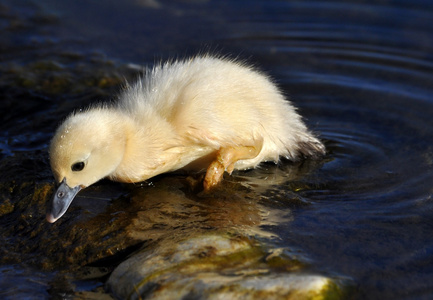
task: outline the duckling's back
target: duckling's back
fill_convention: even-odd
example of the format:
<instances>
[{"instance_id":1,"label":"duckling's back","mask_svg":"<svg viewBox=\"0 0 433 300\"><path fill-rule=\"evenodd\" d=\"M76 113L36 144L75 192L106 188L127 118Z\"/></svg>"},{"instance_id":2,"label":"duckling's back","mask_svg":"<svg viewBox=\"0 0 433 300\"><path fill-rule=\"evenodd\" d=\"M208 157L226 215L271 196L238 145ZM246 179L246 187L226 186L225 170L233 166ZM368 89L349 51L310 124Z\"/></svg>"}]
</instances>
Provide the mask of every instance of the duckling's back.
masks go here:
<instances>
[{"instance_id":1,"label":"duckling's back","mask_svg":"<svg viewBox=\"0 0 433 300\"><path fill-rule=\"evenodd\" d=\"M262 149L257 158L238 162L236 168L252 168L265 159L277 161L280 155L293 159L303 156L311 156L324 153L324 146L308 130L290 102L284 98L279 90L266 76L239 62L208 56L202 56L183 61L176 61L158 65L147 71L144 77L126 89L118 103L137 120L145 122L148 115L157 115L169 123L181 139L212 147L217 150L232 145L254 145L259 140L263 141Z\"/></svg>"}]
</instances>

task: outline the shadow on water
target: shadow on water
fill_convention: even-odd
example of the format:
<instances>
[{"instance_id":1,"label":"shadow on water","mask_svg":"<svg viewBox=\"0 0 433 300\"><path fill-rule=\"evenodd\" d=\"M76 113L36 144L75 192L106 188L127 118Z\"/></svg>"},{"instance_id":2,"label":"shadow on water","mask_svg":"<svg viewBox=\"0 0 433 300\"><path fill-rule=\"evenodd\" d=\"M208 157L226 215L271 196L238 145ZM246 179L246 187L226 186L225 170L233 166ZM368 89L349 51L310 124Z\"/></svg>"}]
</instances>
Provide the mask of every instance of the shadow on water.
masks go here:
<instances>
[{"instance_id":1,"label":"shadow on water","mask_svg":"<svg viewBox=\"0 0 433 300\"><path fill-rule=\"evenodd\" d=\"M244 232L253 239L264 241L268 248L285 248L295 260L285 264L320 274L348 278L357 288L354 298L375 299L430 299L433 294L433 222L432 188L433 176L432 98L433 8L429 1L380 1L373 3L354 1L250 1L248 6L241 2L187 1L105 1L96 3L84 0L69 2L24 0L20 2L6 0L0 2L0 88L2 121L0 125L0 208L1 240L0 295L4 298L58 298L62 294L84 299L90 297L109 298L104 285L114 268L133 253L148 249L160 241L170 241L173 248L189 235L217 230ZM44 222L45 208L53 187L46 148L56 126L69 113L93 102L113 100L125 79L133 80L143 67L163 58L176 57L214 49L249 60L270 74L298 108L308 124L326 144L327 154L323 160L298 163L282 161L278 165L264 164L258 169L237 173L226 178L224 187L213 195L203 195L194 187L199 179L182 174L160 176L140 185L124 185L103 181L81 193L64 218L51 225ZM269 269L276 274L282 270Z\"/></svg>"}]
</instances>

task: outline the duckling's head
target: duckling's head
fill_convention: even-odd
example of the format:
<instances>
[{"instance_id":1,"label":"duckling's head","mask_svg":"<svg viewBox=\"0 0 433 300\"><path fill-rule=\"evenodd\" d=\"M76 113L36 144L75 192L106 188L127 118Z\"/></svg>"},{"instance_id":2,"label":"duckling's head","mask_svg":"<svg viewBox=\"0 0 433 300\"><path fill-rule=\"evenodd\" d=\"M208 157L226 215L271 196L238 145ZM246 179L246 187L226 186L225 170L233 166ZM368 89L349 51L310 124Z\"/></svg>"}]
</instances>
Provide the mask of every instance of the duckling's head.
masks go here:
<instances>
[{"instance_id":1,"label":"duckling's head","mask_svg":"<svg viewBox=\"0 0 433 300\"><path fill-rule=\"evenodd\" d=\"M57 130L52 140L49 151L51 167L56 181L59 185L57 190L52 199L51 207L47 213L46 218L48 222L53 223L65 213L74 198L79 191L84 188L111 174L121 162L123 155L126 141L125 136L121 131L122 127L118 117L113 116L114 112L106 109L95 109L71 115Z\"/></svg>"}]
</instances>

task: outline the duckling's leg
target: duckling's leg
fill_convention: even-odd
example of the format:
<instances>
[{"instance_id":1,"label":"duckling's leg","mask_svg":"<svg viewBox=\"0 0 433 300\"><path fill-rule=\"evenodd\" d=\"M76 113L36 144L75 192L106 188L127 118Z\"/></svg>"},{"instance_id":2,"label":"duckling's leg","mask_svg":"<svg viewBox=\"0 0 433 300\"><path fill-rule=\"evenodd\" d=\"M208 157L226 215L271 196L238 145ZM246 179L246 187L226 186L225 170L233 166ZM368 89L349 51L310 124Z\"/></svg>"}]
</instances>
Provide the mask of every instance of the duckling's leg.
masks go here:
<instances>
[{"instance_id":1,"label":"duckling's leg","mask_svg":"<svg viewBox=\"0 0 433 300\"><path fill-rule=\"evenodd\" d=\"M235 163L240 160L243 160L255 158L260 152L264 143L262 139L256 142L258 143L254 146L239 146L222 148L221 147L217 153L216 158L209 166L207 170L206 175L204 179L204 190L208 191L222 181L223 177L224 171L226 171L230 174L233 172Z\"/></svg>"}]
</instances>

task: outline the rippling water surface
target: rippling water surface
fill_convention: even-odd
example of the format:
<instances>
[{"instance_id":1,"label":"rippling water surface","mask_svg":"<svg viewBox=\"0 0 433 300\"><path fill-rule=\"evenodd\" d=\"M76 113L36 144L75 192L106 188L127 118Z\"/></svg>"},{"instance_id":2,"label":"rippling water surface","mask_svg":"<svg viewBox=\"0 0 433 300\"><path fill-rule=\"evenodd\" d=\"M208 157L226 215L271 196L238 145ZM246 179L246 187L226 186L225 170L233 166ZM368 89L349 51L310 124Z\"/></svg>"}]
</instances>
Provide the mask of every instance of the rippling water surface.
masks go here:
<instances>
[{"instance_id":1,"label":"rippling water surface","mask_svg":"<svg viewBox=\"0 0 433 300\"><path fill-rule=\"evenodd\" d=\"M61 62L58 70L72 69L81 78L88 74L79 67L102 63L110 66L151 64L157 59L183 56L201 51L211 51L246 58L271 75L298 108L308 124L325 142L329 153L321 164L294 181L286 178L284 164L278 168L266 165L262 169L234 175L245 179L254 187L256 179L272 174L278 184L268 185L263 194L265 204L291 214L290 218L263 227L278 236L277 243L300 250L318 270L349 277L355 282L360 299L431 299L433 295L433 24L433 4L429 1L278 1L110 1L29 1L0 1L1 50L0 65L2 72L0 86L2 93L0 135L0 156L4 158L19 152L45 150L55 126L70 110L98 98L109 99L109 95L100 95L86 87L74 97L45 98L36 90L44 83L27 87L25 83L36 78L14 78L11 69L31 70L32 62L43 59ZM0 281L27 280L33 294L47 297L45 283L35 282L30 271L22 271L22 267L1 267ZM307 205L293 206L283 197L271 196L290 188ZM10 82L19 83L15 93L30 100L17 103L8 95ZM16 295L29 295L28 290L14 291L8 290L0 294L12 298ZM52 275L46 273L41 280L49 281ZM80 79L69 77L72 83Z\"/></svg>"}]
</instances>

